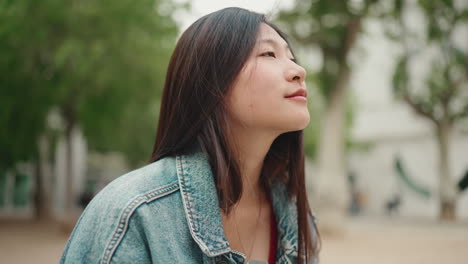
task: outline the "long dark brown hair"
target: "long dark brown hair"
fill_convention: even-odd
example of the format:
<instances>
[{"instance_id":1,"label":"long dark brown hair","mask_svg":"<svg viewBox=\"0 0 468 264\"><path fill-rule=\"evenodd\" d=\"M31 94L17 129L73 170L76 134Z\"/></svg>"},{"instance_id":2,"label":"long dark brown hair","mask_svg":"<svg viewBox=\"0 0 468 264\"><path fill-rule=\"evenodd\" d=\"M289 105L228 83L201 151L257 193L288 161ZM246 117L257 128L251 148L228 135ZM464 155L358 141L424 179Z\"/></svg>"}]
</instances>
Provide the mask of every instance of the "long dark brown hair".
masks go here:
<instances>
[{"instance_id":1,"label":"long dark brown hair","mask_svg":"<svg viewBox=\"0 0 468 264\"><path fill-rule=\"evenodd\" d=\"M190 26L180 37L169 63L164 89L156 138L151 159L151 163L164 157L180 154L195 142L201 146L207 155L213 173L219 199L220 208L227 214L242 195L242 178L240 174L239 166L232 149L233 144L229 135L229 126L224 98L247 60L255 45L260 24L264 22L277 31L279 35L287 41L286 37L278 28L267 21L264 15L239 8L226 8L202 17ZM298 263L310 263L313 257L317 257L319 249L318 235L314 222L309 220L313 217L308 202L305 187L303 131L294 131L282 134L275 139L265 158L260 178L265 192L270 193L273 182L281 181L286 185L291 199L295 198L298 214L299 246Z\"/></svg>"}]
</instances>

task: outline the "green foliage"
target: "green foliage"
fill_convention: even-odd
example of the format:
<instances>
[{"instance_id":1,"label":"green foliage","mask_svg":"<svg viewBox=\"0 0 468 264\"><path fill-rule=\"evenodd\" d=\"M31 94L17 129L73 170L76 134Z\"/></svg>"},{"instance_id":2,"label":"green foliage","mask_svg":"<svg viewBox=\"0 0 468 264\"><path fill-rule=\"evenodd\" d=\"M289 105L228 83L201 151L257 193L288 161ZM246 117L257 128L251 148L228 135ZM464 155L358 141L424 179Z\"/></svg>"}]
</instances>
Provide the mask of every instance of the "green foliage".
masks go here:
<instances>
[{"instance_id":1,"label":"green foliage","mask_svg":"<svg viewBox=\"0 0 468 264\"><path fill-rule=\"evenodd\" d=\"M400 31L393 31L393 37L401 43L404 52L396 64L393 76L393 87L395 96L405 101L419 114L429 119L438 125L442 122L454 123L463 118L468 117L468 90L466 84L468 80L468 51L460 48L454 40L455 29L468 28L468 20L464 18L468 8L456 7L453 1L449 0L440 1L430 0L419 0L418 4L419 10L424 16L427 22L424 37L418 39L414 39L415 34L404 30L403 9L399 7L392 10L390 20L386 21L400 26ZM429 65L430 69L428 74L417 84L411 81L413 76L409 66L411 62L415 66L419 61L419 55L430 49L436 50ZM418 53L414 52L409 44L410 40L422 43L418 48Z\"/></svg>"},{"instance_id":2,"label":"green foliage","mask_svg":"<svg viewBox=\"0 0 468 264\"><path fill-rule=\"evenodd\" d=\"M297 0L293 8L279 13L276 23L292 36L293 42L299 45L305 50L317 49L320 53L322 60L321 68L312 74L310 87L316 88L320 94L320 99L314 101L310 109L311 115L311 124L305 131L306 153L310 156L314 157L319 141L319 134L322 114L328 106L333 91L340 85L340 81L347 82L347 73L350 69L347 60L350 51L353 47L357 36L360 32L362 20L373 13L372 8L380 1L376 0L355 1ZM350 129L352 125L354 102L348 101L346 106L345 129L347 146L355 146L350 139Z\"/></svg>"},{"instance_id":3,"label":"green foliage","mask_svg":"<svg viewBox=\"0 0 468 264\"><path fill-rule=\"evenodd\" d=\"M15 176L15 181L13 195L13 203L15 207L23 207L27 206L29 201L31 197L32 185L32 177L29 176L25 174L18 172L17 172Z\"/></svg>"},{"instance_id":4,"label":"green foliage","mask_svg":"<svg viewBox=\"0 0 468 264\"><path fill-rule=\"evenodd\" d=\"M177 33L177 27L170 14L178 7L168 0L101 0L97 1L87 0L73 1L51 0L36 1L30 0L2 1L0 5L0 71L1 103L0 126L7 128L0 131L0 160L10 166L19 160L34 158L38 136L44 132L45 118L51 107L58 106L68 126L81 125L91 149L99 151L123 151L134 162L148 159L155 131L158 100L161 96L164 73Z\"/></svg>"},{"instance_id":5,"label":"green foliage","mask_svg":"<svg viewBox=\"0 0 468 264\"><path fill-rule=\"evenodd\" d=\"M456 24L461 23L468 18L468 9L466 6L463 8L458 8L453 0L419 0L418 3L425 16L428 21L427 31L426 35L430 41L443 41L447 39Z\"/></svg>"},{"instance_id":6,"label":"green foliage","mask_svg":"<svg viewBox=\"0 0 468 264\"><path fill-rule=\"evenodd\" d=\"M2 1L0 5L0 61L0 87L1 91L0 100L1 109L0 114L0 161L0 168L4 169L11 168L17 161L30 159L35 156L37 137L44 128L44 119L50 104L56 99L55 95L57 90L56 79L50 77L47 62L50 58L48 53L38 51L46 46L44 39L48 29L40 27L40 23L29 23L28 18L37 22L43 18L34 17L31 11L35 8L34 4L24 1Z\"/></svg>"},{"instance_id":7,"label":"green foliage","mask_svg":"<svg viewBox=\"0 0 468 264\"><path fill-rule=\"evenodd\" d=\"M371 8L379 1L375 0L361 1L335 1L319 0L313 1L297 0L294 7L290 10L284 11L279 13L278 21L287 32L301 45L310 48L317 48L322 52L323 63L319 73L316 79L318 87L326 99L328 99L338 80L338 76L342 67L347 67L347 56L354 43L353 35L360 31L361 19L369 15Z\"/></svg>"},{"instance_id":8,"label":"green foliage","mask_svg":"<svg viewBox=\"0 0 468 264\"><path fill-rule=\"evenodd\" d=\"M392 78L393 93L398 97L402 97L407 90L408 83L407 62L407 56L402 56L398 59L394 74Z\"/></svg>"}]
</instances>

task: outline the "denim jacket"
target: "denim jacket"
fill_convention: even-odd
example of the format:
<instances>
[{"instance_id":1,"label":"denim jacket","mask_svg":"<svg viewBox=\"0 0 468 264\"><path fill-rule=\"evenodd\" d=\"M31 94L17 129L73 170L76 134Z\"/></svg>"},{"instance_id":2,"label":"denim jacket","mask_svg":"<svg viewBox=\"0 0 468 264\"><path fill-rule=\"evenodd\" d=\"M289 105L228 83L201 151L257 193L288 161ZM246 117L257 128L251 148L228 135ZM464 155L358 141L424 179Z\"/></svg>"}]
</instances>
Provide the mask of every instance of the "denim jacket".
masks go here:
<instances>
[{"instance_id":1,"label":"denim jacket","mask_svg":"<svg viewBox=\"0 0 468 264\"><path fill-rule=\"evenodd\" d=\"M136 263L140 264L149 263L245 263L245 255L230 248L228 241L224 234L221 213L219 207L217 194L210 166L204 153L197 148L187 154L164 158L118 178L105 187L89 204L79 219L64 250L60 263L66 264L73 263ZM286 189L279 185L272 190L272 201L278 232L276 264L296 263L298 238L297 215L295 203L287 197Z\"/></svg>"}]
</instances>

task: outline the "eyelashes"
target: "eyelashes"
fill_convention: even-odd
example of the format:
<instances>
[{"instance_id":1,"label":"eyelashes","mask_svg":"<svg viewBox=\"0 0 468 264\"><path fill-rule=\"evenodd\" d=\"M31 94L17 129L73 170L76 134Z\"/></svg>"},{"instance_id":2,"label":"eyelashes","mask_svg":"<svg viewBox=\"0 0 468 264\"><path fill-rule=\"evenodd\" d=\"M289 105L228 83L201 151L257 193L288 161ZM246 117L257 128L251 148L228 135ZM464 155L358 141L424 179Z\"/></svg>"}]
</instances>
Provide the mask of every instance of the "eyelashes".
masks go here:
<instances>
[{"instance_id":1,"label":"eyelashes","mask_svg":"<svg viewBox=\"0 0 468 264\"><path fill-rule=\"evenodd\" d=\"M260 54L260 56L265 57L271 57L276 58L276 54L272 51L266 51L268 52L264 52ZM296 59L294 58L289 59L295 63L297 63Z\"/></svg>"},{"instance_id":2,"label":"eyelashes","mask_svg":"<svg viewBox=\"0 0 468 264\"><path fill-rule=\"evenodd\" d=\"M276 56L274 52L270 51L266 52L263 53L259 55L261 56L268 57L272 57L276 58Z\"/></svg>"}]
</instances>

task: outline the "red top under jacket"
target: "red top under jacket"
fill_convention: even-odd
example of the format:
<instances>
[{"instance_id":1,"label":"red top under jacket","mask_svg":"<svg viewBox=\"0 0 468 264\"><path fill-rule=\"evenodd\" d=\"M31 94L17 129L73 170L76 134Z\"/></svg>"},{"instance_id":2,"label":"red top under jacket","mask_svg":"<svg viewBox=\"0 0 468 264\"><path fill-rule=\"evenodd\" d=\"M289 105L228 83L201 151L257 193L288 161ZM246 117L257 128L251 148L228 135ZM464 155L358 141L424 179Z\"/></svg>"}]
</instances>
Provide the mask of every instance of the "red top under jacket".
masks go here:
<instances>
[{"instance_id":1,"label":"red top under jacket","mask_svg":"<svg viewBox=\"0 0 468 264\"><path fill-rule=\"evenodd\" d=\"M272 210L271 216L270 235L270 245L268 263L271 264L275 264L276 253L277 249L277 228L274 213L273 208Z\"/></svg>"}]
</instances>

